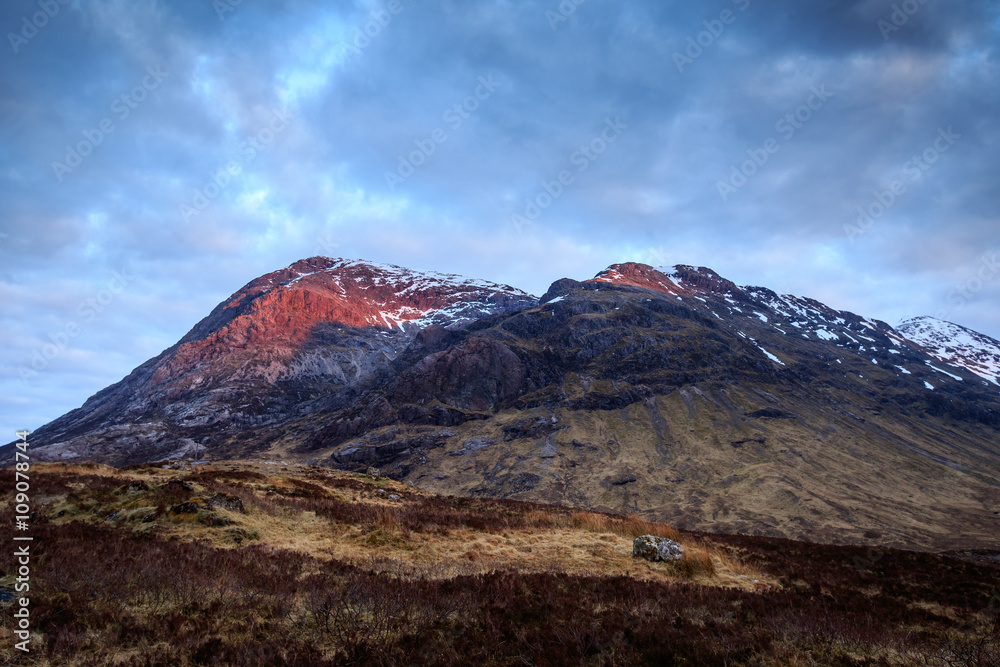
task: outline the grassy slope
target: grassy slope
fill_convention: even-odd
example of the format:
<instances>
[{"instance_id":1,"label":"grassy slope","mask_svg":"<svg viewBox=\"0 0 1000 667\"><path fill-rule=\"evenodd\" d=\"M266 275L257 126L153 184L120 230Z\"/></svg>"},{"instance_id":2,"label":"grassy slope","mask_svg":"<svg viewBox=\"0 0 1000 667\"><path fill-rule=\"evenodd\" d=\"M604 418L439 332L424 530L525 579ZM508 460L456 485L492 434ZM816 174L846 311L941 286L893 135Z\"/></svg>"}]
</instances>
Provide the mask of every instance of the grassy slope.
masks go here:
<instances>
[{"instance_id":1,"label":"grassy slope","mask_svg":"<svg viewBox=\"0 0 1000 667\"><path fill-rule=\"evenodd\" d=\"M977 458L932 420L885 414L869 419L881 429L877 434L832 411L819 415L815 406L784 404L786 409L805 416L800 419L735 420L725 401L737 403L747 412L763 407L759 398L733 387L694 387L617 410L581 411L542 408L510 412L448 429L456 434L441 447L424 452L425 458L404 479L437 493L511 498L623 513L633 511L648 520L669 522L685 528L723 532L745 532L821 542L878 544L906 548L936 549L1000 548L1000 486L981 475ZM539 437L505 440L504 427L528 419L553 416L563 428ZM460 456L451 456L471 437L491 437L497 445ZM524 474L539 476L529 489L522 484ZM637 481L617 487L609 482L632 476ZM443 429L411 427L408 433L437 432ZM944 465L930 456L954 462L955 466ZM927 454L913 452L914 443Z\"/></svg>"},{"instance_id":2,"label":"grassy slope","mask_svg":"<svg viewBox=\"0 0 1000 667\"><path fill-rule=\"evenodd\" d=\"M436 496L399 483L315 468L243 463L219 464L204 473L148 467L121 470L93 465L40 464L32 473L34 499L43 506L31 531L36 535L32 598L36 648L27 664L242 664L470 664L927 664L955 658L954 664L997 664L1000 567L915 552L812 545L768 538L723 537L681 532L637 519L514 502ZM645 532L675 537L688 548L680 564L653 564L631 558L631 538ZM208 508L203 500L189 513L171 511L192 498L240 498L244 511ZM14 566L10 552L0 556L0 587L12 588ZM11 655L12 635L5 629L0 641L4 655ZM0 471L4 489L12 488L12 472Z\"/></svg>"}]
</instances>

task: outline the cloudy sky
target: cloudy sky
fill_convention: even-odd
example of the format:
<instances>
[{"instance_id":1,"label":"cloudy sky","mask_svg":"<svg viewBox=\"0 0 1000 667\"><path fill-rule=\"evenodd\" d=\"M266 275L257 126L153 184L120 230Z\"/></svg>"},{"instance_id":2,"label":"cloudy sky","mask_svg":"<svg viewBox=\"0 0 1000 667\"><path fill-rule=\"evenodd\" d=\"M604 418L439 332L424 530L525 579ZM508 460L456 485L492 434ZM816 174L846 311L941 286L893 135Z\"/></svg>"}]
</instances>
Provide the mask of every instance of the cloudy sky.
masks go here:
<instances>
[{"instance_id":1,"label":"cloudy sky","mask_svg":"<svg viewBox=\"0 0 1000 667\"><path fill-rule=\"evenodd\" d=\"M391 0L5 0L0 12L0 259L0 429L35 428L72 408L176 341L222 299L260 275L313 255L362 258L489 279L539 294L558 277L588 278L613 262L708 265L734 281L817 298L833 306L896 323L909 315L937 315L1000 339L1000 274L994 269L1000 245L1000 18L995 2L914 0L717 0L713 2L578 0Z\"/></svg>"}]
</instances>

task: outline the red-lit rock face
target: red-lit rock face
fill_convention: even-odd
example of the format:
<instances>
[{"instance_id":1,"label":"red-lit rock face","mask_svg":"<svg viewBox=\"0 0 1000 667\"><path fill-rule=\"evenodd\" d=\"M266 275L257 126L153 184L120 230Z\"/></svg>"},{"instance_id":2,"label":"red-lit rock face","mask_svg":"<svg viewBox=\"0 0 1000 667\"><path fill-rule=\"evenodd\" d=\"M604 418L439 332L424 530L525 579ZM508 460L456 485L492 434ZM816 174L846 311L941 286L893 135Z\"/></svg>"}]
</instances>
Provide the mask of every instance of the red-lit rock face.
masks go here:
<instances>
[{"instance_id":1,"label":"red-lit rock face","mask_svg":"<svg viewBox=\"0 0 1000 667\"><path fill-rule=\"evenodd\" d=\"M128 377L91 397L83 407L49 424L40 434L57 443L97 428L112 449L129 448L130 456L163 457L185 451L193 442L275 425L326 405L344 389L382 374L422 329L434 325L448 336L483 317L535 305L538 299L512 287L448 274L418 272L390 265L317 257L301 261L252 281L219 305L174 346L135 369ZM134 440L125 445L118 424L133 424ZM463 378L477 370L471 365Z\"/></svg>"},{"instance_id":2,"label":"red-lit rock face","mask_svg":"<svg viewBox=\"0 0 1000 667\"><path fill-rule=\"evenodd\" d=\"M185 337L174 353L158 367L151 381L154 385L169 381L213 362L220 362L238 375L254 375L272 380L283 372L283 368L314 336L320 326L329 325L412 334L431 323L455 328L482 316L534 303L533 297L508 286L439 273L420 273L391 265L317 257L298 262L285 269L258 278L234 294Z\"/></svg>"},{"instance_id":3,"label":"red-lit rock face","mask_svg":"<svg viewBox=\"0 0 1000 667\"><path fill-rule=\"evenodd\" d=\"M706 292L723 296L744 297L743 291L733 283L721 277L713 271L704 267L696 268L684 265L675 266L668 270L664 268L657 269L647 265L629 262L613 265L587 282L602 282L646 288L670 295L692 295Z\"/></svg>"}]
</instances>

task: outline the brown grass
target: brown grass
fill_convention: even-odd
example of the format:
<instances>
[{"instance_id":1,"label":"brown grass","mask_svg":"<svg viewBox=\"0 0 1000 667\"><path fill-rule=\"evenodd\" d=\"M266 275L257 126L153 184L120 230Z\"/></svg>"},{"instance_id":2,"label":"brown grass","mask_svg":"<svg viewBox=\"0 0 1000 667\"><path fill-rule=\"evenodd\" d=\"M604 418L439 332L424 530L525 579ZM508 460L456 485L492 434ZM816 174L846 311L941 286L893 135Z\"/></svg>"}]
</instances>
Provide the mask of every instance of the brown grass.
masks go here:
<instances>
[{"instance_id":1,"label":"brown grass","mask_svg":"<svg viewBox=\"0 0 1000 667\"><path fill-rule=\"evenodd\" d=\"M150 533L186 540L208 539L221 548L239 548L250 543L358 564L369 563L372 556L387 556L426 577L433 572L445 577L512 567L526 572L615 573L645 579L663 580L694 579L715 585L750 588L749 580L723 565L717 575L702 562L678 568L665 563L650 564L632 557L632 539L645 533L673 539L686 547L689 540L669 525L646 521L635 515L624 516L516 502L439 497L387 480L374 481L346 473L308 472L307 481L279 474L266 475L228 466L219 466L198 476L185 471L130 469L126 478L78 487L58 506L66 513L59 520L100 520L123 508L114 521L138 534ZM170 506L220 493L241 497L246 510L244 514L221 511L177 514L167 511ZM134 478L146 486L130 492ZM219 518L233 522L229 527L214 523ZM151 523L140 520L151 514ZM390 493L400 500L389 501Z\"/></svg>"},{"instance_id":2,"label":"brown grass","mask_svg":"<svg viewBox=\"0 0 1000 667\"><path fill-rule=\"evenodd\" d=\"M376 509L376 514L374 523L375 529L394 534L404 533L404 531L402 523L399 518L398 513L394 512L391 508L381 507Z\"/></svg>"},{"instance_id":3,"label":"brown grass","mask_svg":"<svg viewBox=\"0 0 1000 667\"><path fill-rule=\"evenodd\" d=\"M37 537L32 586L37 649L26 664L316 665L331 664L718 664L741 665L814 664L997 664L1000 633L991 597L999 569L916 552L868 551L761 538L696 535L637 518L520 503L437 497L387 481L374 486L350 475L317 475L305 484L284 476L246 475L220 467L197 476L134 469L119 477L42 471L33 480L55 498L32 528ZM203 523L203 514L171 515L163 505L217 493L241 496L247 513L216 511L235 524L217 527ZM643 533L674 539L686 548L678 563L649 563L631 557L632 538ZM10 551L0 553L0 586L10 587L14 564ZM0 631L0 650L12 650L9 629ZM11 483L12 473L0 470L0 483ZM126 490L138 479L146 489Z\"/></svg>"},{"instance_id":4,"label":"brown grass","mask_svg":"<svg viewBox=\"0 0 1000 667\"><path fill-rule=\"evenodd\" d=\"M634 513L623 517L584 511L575 511L570 517L569 525L574 527L592 532L604 534L608 533L630 538L634 538L644 535L652 535L669 539L680 542L682 538L679 532L674 528L666 524L647 521L640 518Z\"/></svg>"},{"instance_id":5,"label":"brown grass","mask_svg":"<svg viewBox=\"0 0 1000 667\"><path fill-rule=\"evenodd\" d=\"M122 474L121 470L112 466L90 462L71 463L53 462L41 462L33 464L32 468L37 472L91 475L114 476L118 476Z\"/></svg>"},{"instance_id":6,"label":"brown grass","mask_svg":"<svg viewBox=\"0 0 1000 667\"><path fill-rule=\"evenodd\" d=\"M701 547L697 548L689 547L680 561L677 562L676 566L679 572L685 577L690 579L703 578L711 578L716 576L717 572L714 555L710 550Z\"/></svg>"}]
</instances>

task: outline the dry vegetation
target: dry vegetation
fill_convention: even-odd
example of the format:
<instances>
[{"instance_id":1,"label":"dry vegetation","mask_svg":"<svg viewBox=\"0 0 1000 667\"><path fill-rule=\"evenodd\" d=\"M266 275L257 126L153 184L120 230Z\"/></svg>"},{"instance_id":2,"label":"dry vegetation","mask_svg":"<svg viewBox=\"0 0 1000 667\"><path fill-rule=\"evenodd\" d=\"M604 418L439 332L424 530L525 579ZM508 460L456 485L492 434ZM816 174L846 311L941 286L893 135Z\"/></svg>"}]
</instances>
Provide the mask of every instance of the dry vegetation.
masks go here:
<instances>
[{"instance_id":1,"label":"dry vegetation","mask_svg":"<svg viewBox=\"0 0 1000 667\"><path fill-rule=\"evenodd\" d=\"M120 470L99 466L38 465L33 473L33 496L43 506L34 522L33 605L34 651L23 664L120 665L236 665L411 664L592 665L689 664L997 665L1000 568L916 552L823 546L761 538L696 535L640 519L516 502L433 496L395 482L313 468L243 464L218 465L199 474L149 466ZM680 563L651 563L631 558L631 539L646 533L678 540L687 551ZM0 555L0 588L12 588L14 561L8 550ZM5 657L13 653L8 623L0 640ZM3 490L12 487L11 471L0 471Z\"/></svg>"}]
</instances>

